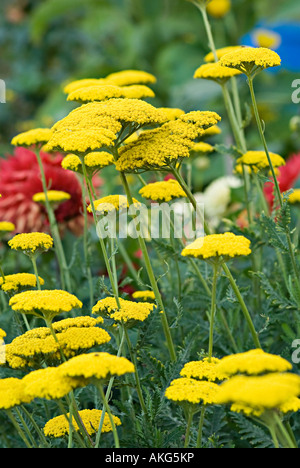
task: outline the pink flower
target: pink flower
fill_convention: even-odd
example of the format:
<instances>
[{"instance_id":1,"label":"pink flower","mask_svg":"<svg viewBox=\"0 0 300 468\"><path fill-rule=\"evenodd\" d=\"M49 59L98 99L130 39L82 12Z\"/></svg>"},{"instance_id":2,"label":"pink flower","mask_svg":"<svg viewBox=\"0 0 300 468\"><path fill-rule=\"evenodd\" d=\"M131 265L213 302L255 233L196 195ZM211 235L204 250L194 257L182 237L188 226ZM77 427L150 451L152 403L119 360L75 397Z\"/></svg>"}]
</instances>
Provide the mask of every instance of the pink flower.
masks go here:
<instances>
[{"instance_id":1,"label":"pink flower","mask_svg":"<svg viewBox=\"0 0 300 468\"><path fill-rule=\"evenodd\" d=\"M40 204L33 202L32 198L35 193L42 192L43 190L39 167L36 156L32 151L24 148L16 148L14 155L10 155L5 159L0 159L0 192L3 196L0 200L0 220L13 222L16 226L16 232L49 231L49 224L45 208ZM45 153L41 153L48 189L65 191L71 195L71 199L61 204L57 209L55 213L56 217L61 229L69 228L76 234L81 234L83 224L82 209L82 193L81 186L76 176L73 172L64 170L61 166L63 156L59 154L51 155Z\"/></svg>"},{"instance_id":2,"label":"pink flower","mask_svg":"<svg viewBox=\"0 0 300 468\"><path fill-rule=\"evenodd\" d=\"M286 162L286 165L279 168L279 174L277 177L280 189L282 193L294 187L297 181L300 176L300 153L290 156ZM264 187L264 193L270 207L272 209L274 201L274 182L267 182Z\"/></svg>"}]
</instances>

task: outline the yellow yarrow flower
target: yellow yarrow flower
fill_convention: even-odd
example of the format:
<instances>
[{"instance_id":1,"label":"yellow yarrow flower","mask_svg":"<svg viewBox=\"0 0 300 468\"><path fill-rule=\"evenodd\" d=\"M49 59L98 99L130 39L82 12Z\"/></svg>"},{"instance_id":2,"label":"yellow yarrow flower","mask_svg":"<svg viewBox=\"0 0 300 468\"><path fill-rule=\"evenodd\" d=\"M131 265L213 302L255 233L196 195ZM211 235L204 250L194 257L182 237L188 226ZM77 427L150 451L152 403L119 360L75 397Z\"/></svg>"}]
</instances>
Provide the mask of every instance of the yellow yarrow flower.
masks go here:
<instances>
[{"instance_id":1,"label":"yellow yarrow flower","mask_svg":"<svg viewBox=\"0 0 300 468\"><path fill-rule=\"evenodd\" d=\"M72 378L63 374L61 370L61 366L56 367L50 367L33 371L26 375L22 380L24 387L24 391L27 396L32 399L38 398L50 400L61 399L73 390L77 388L84 387L86 383L83 379Z\"/></svg>"},{"instance_id":2,"label":"yellow yarrow flower","mask_svg":"<svg viewBox=\"0 0 300 468\"><path fill-rule=\"evenodd\" d=\"M63 191L52 190L48 190L50 191L47 191L47 197L50 203L61 203L71 199L71 195L70 194ZM38 192L40 193L36 193L33 197L33 201L37 203L46 203L46 194L43 192Z\"/></svg>"},{"instance_id":3,"label":"yellow yarrow flower","mask_svg":"<svg viewBox=\"0 0 300 468\"><path fill-rule=\"evenodd\" d=\"M255 172L268 168L270 168L268 159L265 151L249 151L241 157L237 159L237 165L242 164L248 166ZM280 167L285 165L285 160L279 155L271 152L269 154L274 168Z\"/></svg>"},{"instance_id":4,"label":"yellow yarrow flower","mask_svg":"<svg viewBox=\"0 0 300 468\"><path fill-rule=\"evenodd\" d=\"M86 79L81 79L73 81L65 85L63 88L64 93L69 95L70 94L75 91L83 88L88 87L98 86L103 84L107 84L106 80L104 79L88 78L84 78Z\"/></svg>"},{"instance_id":5,"label":"yellow yarrow flower","mask_svg":"<svg viewBox=\"0 0 300 468\"><path fill-rule=\"evenodd\" d=\"M109 342L111 338L107 332L103 329L98 327L70 327L58 333L56 332L57 342L53 337L49 329L45 327L34 331L31 330L13 340L10 344L6 345L7 364L14 368L18 362L18 358L21 359L21 367L25 366L34 368L39 367L41 362L44 362L50 366L61 362L61 357L60 350L62 350L65 357L70 358L78 354L86 351L96 346L100 346Z\"/></svg>"},{"instance_id":6,"label":"yellow yarrow flower","mask_svg":"<svg viewBox=\"0 0 300 468\"><path fill-rule=\"evenodd\" d=\"M241 74L240 70L231 69L223 66L218 62L216 63L207 63L199 67L196 71L194 75L194 79L206 79L214 81L218 83L222 84L226 82L233 77Z\"/></svg>"},{"instance_id":7,"label":"yellow yarrow flower","mask_svg":"<svg viewBox=\"0 0 300 468\"><path fill-rule=\"evenodd\" d=\"M289 196L288 200L290 204L296 204L300 203L300 189L294 189L294 190Z\"/></svg>"},{"instance_id":8,"label":"yellow yarrow flower","mask_svg":"<svg viewBox=\"0 0 300 468\"><path fill-rule=\"evenodd\" d=\"M149 300L155 300L155 295L153 291L137 291L133 293L132 296L134 299L139 300L145 301L147 302Z\"/></svg>"},{"instance_id":9,"label":"yellow yarrow flower","mask_svg":"<svg viewBox=\"0 0 300 468\"><path fill-rule=\"evenodd\" d=\"M243 236L237 236L232 233L228 232L223 234L214 234L199 238L185 248L182 252L182 256L189 257L201 258L204 260L211 260L218 259L221 257L224 259L242 256L247 256L251 254L250 241Z\"/></svg>"},{"instance_id":10,"label":"yellow yarrow flower","mask_svg":"<svg viewBox=\"0 0 300 468\"><path fill-rule=\"evenodd\" d=\"M92 313L102 315L114 320L117 322L121 322L127 325L133 325L137 322L145 321L153 310L155 305L150 303L145 302L141 303L134 302L122 299L122 298L119 299L121 308L119 309L116 299L111 297L106 298L101 300L92 308Z\"/></svg>"},{"instance_id":11,"label":"yellow yarrow flower","mask_svg":"<svg viewBox=\"0 0 300 468\"><path fill-rule=\"evenodd\" d=\"M10 222L9 222L4 221L0 222L0 236L2 232L5 233L11 232L15 231L16 228L14 224Z\"/></svg>"},{"instance_id":12,"label":"yellow yarrow flower","mask_svg":"<svg viewBox=\"0 0 300 468\"><path fill-rule=\"evenodd\" d=\"M298 397L300 393L300 376L295 374L285 373L273 373L261 376L235 376L224 382L220 387L219 393L217 397L217 404L237 404L242 405L263 411L265 410L278 409L284 404L290 401L291 398Z\"/></svg>"},{"instance_id":13,"label":"yellow yarrow flower","mask_svg":"<svg viewBox=\"0 0 300 468\"><path fill-rule=\"evenodd\" d=\"M86 104L74 110L66 117L53 126L53 135L49 142L45 148L46 151L53 150L60 150L64 152L85 154L102 148L113 146L118 134L123 129L122 125L133 124L140 126L162 123L166 121L166 114L161 110L156 108L144 101L136 99L124 99L113 99L103 102L94 102Z\"/></svg>"},{"instance_id":14,"label":"yellow yarrow flower","mask_svg":"<svg viewBox=\"0 0 300 468\"><path fill-rule=\"evenodd\" d=\"M198 111L182 115L176 120L167 122L159 128L141 133L137 140L122 147L119 152L120 156L116 164L116 169L120 171L129 172L136 172L140 170L151 169L160 169L164 167L168 167L171 162L183 158L188 158L195 139L203 135L204 131L214 125L222 119L215 112L202 112Z\"/></svg>"},{"instance_id":15,"label":"yellow yarrow flower","mask_svg":"<svg viewBox=\"0 0 300 468\"><path fill-rule=\"evenodd\" d=\"M89 153L84 156L84 160L86 168L88 173L94 173L104 168L113 164L114 160L113 155L107 152L103 151L96 152ZM76 154L68 154L62 161L61 165L63 169L83 173L81 160Z\"/></svg>"},{"instance_id":16,"label":"yellow yarrow flower","mask_svg":"<svg viewBox=\"0 0 300 468\"><path fill-rule=\"evenodd\" d=\"M5 338L7 334L6 333L3 329L0 328L0 339L4 340L2 339Z\"/></svg>"},{"instance_id":17,"label":"yellow yarrow flower","mask_svg":"<svg viewBox=\"0 0 300 468\"><path fill-rule=\"evenodd\" d=\"M23 380L16 378L7 378L3 379L0 379L0 409L5 410L9 409L22 404L29 403L33 400L30 396L26 394Z\"/></svg>"},{"instance_id":18,"label":"yellow yarrow flower","mask_svg":"<svg viewBox=\"0 0 300 468\"><path fill-rule=\"evenodd\" d=\"M218 365L220 360L216 358L205 358L199 361L193 361L189 362L185 365L180 373L181 377L191 378L199 380L206 380L214 382L223 380L227 377L222 370L219 370Z\"/></svg>"},{"instance_id":19,"label":"yellow yarrow flower","mask_svg":"<svg viewBox=\"0 0 300 468\"><path fill-rule=\"evenodd\" d=\"M222 57L220 61L220 65L227 67L236 69L248 75L252 73L254 70L261 69L267 69L265 68L280 66L281 64L281 60L279 56L276 52L271 50L267 48L260 48L244 47L239 50L227 54Z\"/></svg>"},{"instance_id":20,"label":"yellow yarrow flower","mask_svg":"<svg viewBox=\"0 0 300 468\"><path fill-rule=\"evenodd\" d=\"M234 412L241 413L247 416L253 416L258 417L262 416L265 411L265 408L253 408L249 406L235 403L231 406L230 410ZM276 408L280 413L285 414L296 412L300 411L300 399L296 397L293 397Z\"/></svg>"},{"instance_id":21,"label":"yellow yarrow flower","mask_svg":"<svg viewBox=\"0 0 300 468\"><path fill-rule=\"evenodd\" d=\"M128 373L134 373L134 366L130 361L123 357L116 356L106 353L96 352L98 353L90 353L74 357L59 366L62 375L66 377L83 379L89 382L94 380L105 381L113 377L122 376Z\"/></svg>"},{"instance_id":22,"label":"yellow yarrow flower","mask_svg":"<svg viewBox=\"0 0 300 468\"><path fill-rule=\"evenodd\" d=\"M65 312L69 312L74 309L81 309L83 305L74 295L62 290L45 290L41 291L37 290L35 291L28 291L18 294L11 298L9 304L13 310L22 313L35 315L46 319L47 320L52 320L55 316Z\"/></svg>"},{"instance_id":23,"label":"yellow yarrow flower","mask_svg":"<svg viewBox=\"0 0 300 468\"><path fill-rule=\"evenodd\" d=\"M143 187L138 193L144 198L155 201L164 202L162 201L168 202L176 198L181 198L188 197L184 191L177 180L170 179L166 181L162 181L151 183Z\"/></svg>"},{"instance_id":24,"label":"yellow yarrow flower","mask_svg":"<svg viewBox=\"0 0 300 468\"><path fill-rule=\"evenodd\" d=\"M157 80L153 74L146 72L142 70L123 70L118 72L112 73L106 76L105 80L118 86L126 86L140 84L155 84Z\"/></svg>"},{"instance_id":25,"label":"yellow yarrow flower","mask_svg":"<svg viewBox=\"0 0 300 468\"><path fill-rule=\"evenodd\" d=\"M142 85L138 85L124 86L124 87L112 85L106 85L103 84L94 86L81 88L76 90L69 94L67 101L75 101L83 103L93 102L98 101L105 101L109 99L116 98L142 99L155 97L154 93L151 89L146 86Z\"/></svg>"},{"instance_id":26,"label":"yellow yarrow flower","mask_svg":"<svg viewBox=\"0 0 300 468\"><path fill-rule=\"evenodd\" d=\"M30 368L40 368L41 361L45 362L50 367L61 362L61 356L60 349L62 349L65 357L69 358L94 346L104 344L110 341L110 337L106 331L96 326L104 321L101 317L97 318L88 317L82 317L70 318L62 320L53 324L53 328L57 337L58 343L53 337L48 327L41 327L32 329L17 337L10 343L5 346L6 356L6 364L15 369Z\"/></svg>"},{"instance_id":27,"label":"yellow yarrow flower","mask_svg":"<svg viewBox=\"0 0 300 468\"><path fill-rule=\"evenodd\" d=\"M214 147L208 143L201 141L196 143L195 143L191 150L192 153L211 153L214 151Z\"/></svg>"},{"instance_id":28,"label":"yellow yarrow flower","mask_svg":"<svg viewBox=\"0 0 300 468\"><path fill-rule=\"evenodd\" d=\"M229 46L227 47L221 48L216 50L216 54L219 61L224 55L225 55L229 53L235 52L244 47L242 46ZM215 57L213 52L209 52L204 58L204 60L206 63L215 62Z\"/></svg>"},{"instance_id":29,"label":"yellow yarrow flower","mask_svg":"<svg viewBox=\"0 0 300 468\"><path fill-rule=\"evenodd\" d=\"M217 18L223 18L231 9L231 0L213 0L208 3L207 7L207 11L212 17Z\"/></svg>"},{"instance_id":30,"label":"yellow yarrow flower","mask_svg":"<svg viewBox=\"0 0 300 468\"><path fill-rule=\"evenodd\" d=\"M52 419L47 422L43 429L45 436L55 438L59 438L67 436L69 433L69 422L63 414ZM101 421L102 411L97 409L86 409L78 412L79 415L89 435L94 435L97 431ZM105 413L104 420L101 432L104 433L108 433L113 430L111 424L110 419L107 413ZM113 419L115 426L121 426L121 420L117 417L113 415ZM79 431L79 427L74 417L73 416L72 425L75 431ZM69 419L70 414L67 414L67 418Z\"/></svg>"},{"instance_id":31,"label":"yellow yarrow flower","mask_svg":"<svg viewBox=\"0 0 300 468\"><path fill-rule=\"evenodd\" d=\"M285 359L279 356L267 353L260 349L254 349L247 352L228 356L221 359L218 366L218 370L229 376L237 374L257 375L269 372L284 372L292 370L292 365Z\"/></svg>"},{"instance_id":32,"label":"yellow yarrow flower","mask_svg":"<svg viewBox=\"0 0 300 468\"><path fill-rule=\"evenodd\" d=\"M120 195L111 195L94 201L93 204L97 214L106 214L113 211L120 211L128 209L130 205L126 196ZM87 209L88 212L92 213L92 207L90 204ZM140 203L135 199L132 200L137 207Z\"/></svg>"},{"instance_id":33,"label":"yellow yarrow flower","mask_svg":"<svg viewBox=\"0 0 300 468\"><path fill-rule=\"evenodd\" d=\"M12 139L12 145L16 146L25 147L30 147L34 145L43 145L48 142L51 137L52 133L52 129L48 129L38 128L39 129L35 129L25 132L24 132L16 136Z\"/></svg>"},{"instance_id":34,"label":"yellow yarrow flower","mask_svg":"<svg viewBox=\"0 0 300 468\"><path fill-rule=\"evenodd\" d=\"M47 234L38 232L28 233L18 234L9 241L8 244L11 249L21 251L27 255L35 255L47 251L53 247L53 241L52 237Z\"/></svg>"},{"instance_id":35,"label":"yellow yarrow flower","mask_svg":"<svg viewBox=\"0 0 300 468\"><path fill-rule=\"evenodd\" d=\"M0 279L0 286L3 291L11 293L19 292L25 289L30 288L37 288L37 280L35 274L25 273L16 273L18 274L9 275L5 276L5 282L1 276ZM39 281L41 285L44 285L44 280L39 276Z\"/></svg>"},{"instance_id":36,"label":"yellow yarrow flower","mask_svg":"<svg viewBox=\"0 0 300 468\"><path fill-rule=\"evenodd\" d=\"M219 390L219 386L212 382L204 381L200 381L195 379L182 377L178 379L173 380L170 385L167 389L165 393L166 398L175 402L180 403L187 403L195 405L203 404L204 405L214 404Z\"/></svg>"}]
</instances>

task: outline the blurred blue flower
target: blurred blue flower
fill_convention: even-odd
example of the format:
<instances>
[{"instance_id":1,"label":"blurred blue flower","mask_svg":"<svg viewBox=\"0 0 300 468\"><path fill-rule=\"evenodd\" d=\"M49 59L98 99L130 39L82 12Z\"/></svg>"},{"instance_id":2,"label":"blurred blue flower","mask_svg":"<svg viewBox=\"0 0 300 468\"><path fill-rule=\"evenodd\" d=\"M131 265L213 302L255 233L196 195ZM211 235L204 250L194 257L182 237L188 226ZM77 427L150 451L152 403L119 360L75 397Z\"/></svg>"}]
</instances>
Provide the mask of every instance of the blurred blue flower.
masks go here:
<instances>
[{"instance_id":1,"label":"blurred blue flower","mask_svg":"<svg viewBox=\"0 0 300 468\"><path fill-rule=\"evenodd\" d=\"M280 56L282 60L282 68L292 72L300 72L300 56L299 52L300 48L300 22L284 22L273 24L261 22L250 32L241 38L241 45L256 47L267 47L277 52ZM277 67L272 71L279 71Z\"/></svg>"}]
</instances>

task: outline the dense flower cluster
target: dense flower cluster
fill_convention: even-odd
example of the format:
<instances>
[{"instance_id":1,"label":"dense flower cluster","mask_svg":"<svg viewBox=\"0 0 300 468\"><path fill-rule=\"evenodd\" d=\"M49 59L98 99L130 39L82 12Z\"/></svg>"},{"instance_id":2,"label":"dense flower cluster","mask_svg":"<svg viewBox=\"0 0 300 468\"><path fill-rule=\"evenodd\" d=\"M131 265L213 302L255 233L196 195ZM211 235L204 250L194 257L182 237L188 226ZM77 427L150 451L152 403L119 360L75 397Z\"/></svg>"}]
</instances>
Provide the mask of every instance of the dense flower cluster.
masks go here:
<instances>
[{"instance_id":1,"label":"dense flower cluster","mask_svg":"<svg viewBox=\"0 0 300 468\"><path fill-rule=\"evenodd\" d=\"M250 241L243 236L237 236L234 234L228 232L224 234L214 234L198 239L186 247L182 252L182 256L190 256L204 259L204 260L213 258L226 257L230 258L242 256L247 256L251 254Z\"/></svg>"},{"instance_id":2,"label":"dense flower cluster","mask_svg":"<svg viewBox=\"0 0 300 468\"><path fill-rule=\"evenodd\" d=\"M7 275L4 279L0 277L0 286L2 290L9 293L13 293L20 292L28 288L32 289L37 287L37 279L34 274L26 273L18 273L11 275ZM40 286L44 284L43 278L39 277Z\"/></svg>"},{"instance_id":3,"label":"dense flower cluster","mask_svg":"<svg viewBox=\"0 0 300 468\"><path fill-rule=\"evenodd\" d=\"M43 233L26 233L22 234L18 234L12 239L7 243L12 249L24 252L25 253L35 254L39 252L45 252L53 247L53 240L51 236L47 234Z\"/></svg>"},{"instance_id":4,"label":"dense flower cluster","mask_svg":"<svg viewBox=\"0 0 300 468\"><path fill-rule=\"evenodd\" d=\"M134 172L139 170L154 169L160 169L165 167L181 158L188 158L195 141L198 137L202 136L205 130L217 124L221 119L215 112L202 112L198 111L182 115L178 119L166 123L159 128L142 133L137 140L124 146L120 151L120 157L116 164L117 170L125 172Z\"/></svg>"},{"instance_id":5,"label":"dense flower cluster","mask_svg":"<svg viewBox=\"0 0 300 468\"><path fill-rule=\"evenodd\" d=\"M138 303L126 300L119 298L120 305L119 309L116 299L108 297L101 300L93 307L92 312L93 314L97 314L109 317L117 322L127 323L131 324L136 322L140 322L146 320L154 308L154 304L148 303L146 302Z\"/></svg>"},{"instance_id":6,"label":"dense flower cluster","mask_svg":"<svg viewBox=\"0 0 300 468\"><path fill-rule=\"evenodd\" d=\"M71 417L67 413L67 418L63 415L58 416L48 421L45 426L43 430L46 436L56 438L60 438L68 435L69 433L70 427L68 419ZM87 409L86 410L82 410L78 413L89 435L92 435L96 433L99 426L102 414L102 410L92 409L93 410ZM112 431L112 428L109 417L106 412L104 417L104 421L102 429L102 433L107 433ZM72 425L75 431L79 431L79 427L74 417L73 417L72 421ZM113 416L114 423L117 427L121 425L121 421L117 416Z\"/></svg>"},{"instance_id":7,"label":"dense flower cluster","mask_svg":"<svg viewBox=\"0 0 300 468\"><path fill-rule=\"evenodd\" d=\"M220 64L225 67L233 68L247 74L252 72L255 67L259 68L264 69L271 67L276 67L281 65L281 59L277 53L270 49L266 48L259 48L245 47L236 51L225 54L220 60Z\"/></svg>"},{"instance_id":8,"label":"dense flower cluster","mask_svg":"<svg viewBox=\"0 0 300 468\"><path fill-rule=\"evenodd\" d=\"M150 200L162 202L163 201L168 202L172 200L172 199L186 197L186 194L180 185L177 181L173 179L168 179L170 180L164 181L151 183L143 187L139 192L142 197Z\"/></svg>"}]
</instances>

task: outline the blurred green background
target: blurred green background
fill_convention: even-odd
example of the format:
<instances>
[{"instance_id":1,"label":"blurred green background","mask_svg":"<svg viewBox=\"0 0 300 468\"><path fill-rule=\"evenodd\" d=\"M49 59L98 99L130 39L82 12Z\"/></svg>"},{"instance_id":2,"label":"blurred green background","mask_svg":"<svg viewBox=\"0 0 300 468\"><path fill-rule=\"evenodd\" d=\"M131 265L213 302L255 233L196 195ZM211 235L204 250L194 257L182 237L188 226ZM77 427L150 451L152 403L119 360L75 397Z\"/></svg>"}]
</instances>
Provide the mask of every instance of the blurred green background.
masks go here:
<instances>
[{"instance_id":1,"label":"blurred green background","mask_svg":"<svg viewBox=\"0 0 300 468\"><path fill-rule=\"evenodd\" d=\"M1 0L0 31L0 78L5 80L7 88L7 104L0 104L0 155L10 149L9 142L15 134L37 126L47 127L68 113L72 107L72 103L66 103L61 84L74 79L89 77L101 77L118 70L134 68L149 71L157 76L155 105L179 107L187 111L195 109L217 111L224 115L222 96L218 86L214 82L193 80L194 71L203 63L203 57L209 50L201 16L193 4L184 0ZM268 135L272 140L272 148L286 154L300 150L297 132L290 131L290 119L299 112L298 107L291 102L291 82L300 75L283 70L278 74L260 74L256 84L263 119L268 123ZM212 25L217 47L238 44L241 37L255 26L261 18L270 21L300 19L299 0L232 0L232 11L222 19L211 18ZM248 101L248 89L242 82L241 93L243 103ZM250 125L248 138L252 138ZM253 127L253 139L257 135Z\"/></svg>"}]
</instances>

